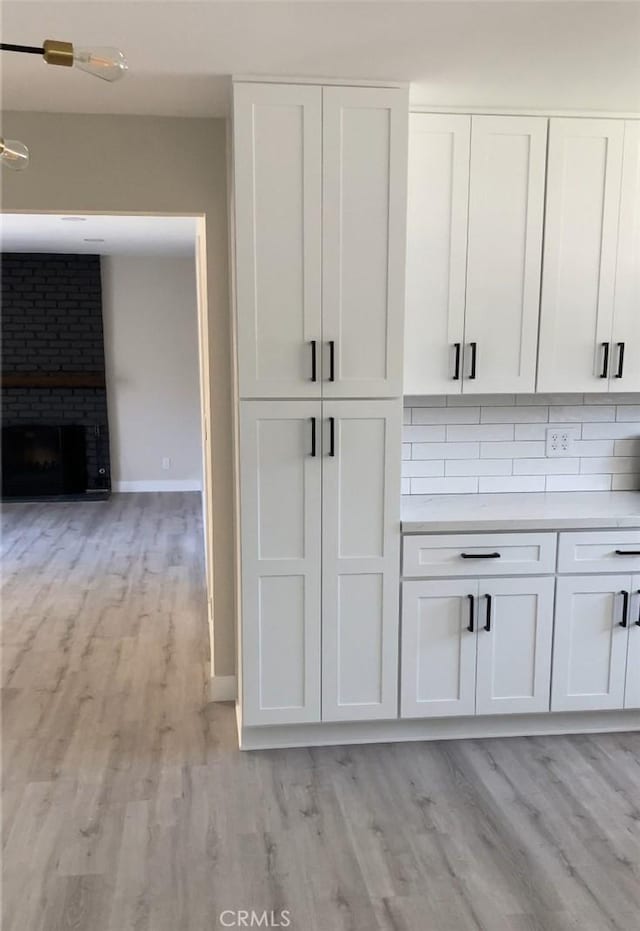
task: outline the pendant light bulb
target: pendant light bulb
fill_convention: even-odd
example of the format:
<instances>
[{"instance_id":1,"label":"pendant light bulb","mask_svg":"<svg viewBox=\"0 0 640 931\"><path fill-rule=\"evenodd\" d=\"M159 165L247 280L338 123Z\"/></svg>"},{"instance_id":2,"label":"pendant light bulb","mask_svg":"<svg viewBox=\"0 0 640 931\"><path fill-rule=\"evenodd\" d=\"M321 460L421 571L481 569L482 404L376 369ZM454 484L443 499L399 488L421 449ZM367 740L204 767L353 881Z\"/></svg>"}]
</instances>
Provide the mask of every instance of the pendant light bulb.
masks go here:
<instances>
[{"instance_id":1,"label":"pendant light bulb","mask_svg":"<svg viewBox=\"0 0 640 931\"><path fill-rule=\"evenodd\" d=\"M16 140L6 140L0 139L0 163L4 166L13 170L23 170L28 166L29 160L29 151L26 145Z\"/></svg>"},{"instance_id":2,"label":"pendant light bulb","mask_svg":"<svg viewBox=\"0 0 640 931\"><path fill-rule=\"evenodd\" d=\"M73 63L76 68L109 82L114 82L124 77L128 69L128 63L123 53L119 49L109 47L86 49L73 47Z\"/></svg>"}]
</instances>

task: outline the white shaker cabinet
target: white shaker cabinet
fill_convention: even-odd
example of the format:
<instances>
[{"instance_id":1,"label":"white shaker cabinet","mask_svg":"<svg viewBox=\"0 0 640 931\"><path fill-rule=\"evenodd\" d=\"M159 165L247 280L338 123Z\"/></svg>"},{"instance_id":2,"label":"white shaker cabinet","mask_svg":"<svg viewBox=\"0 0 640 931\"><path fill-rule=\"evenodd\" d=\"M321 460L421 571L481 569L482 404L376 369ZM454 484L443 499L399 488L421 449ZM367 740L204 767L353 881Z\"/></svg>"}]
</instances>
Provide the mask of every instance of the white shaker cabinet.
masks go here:
<instances>
[{"instance_id":1,"label":"white shaker cabinet","mask_svg":"<svg viewBox=\"0 0 640 931\"><path fill-rule=\"evenodd\" d=\"M402 366L405 272L406 210L407 198L408 100L406 90L385 88L327 87L323 89L323 272L322 284L323 338L325 344L323 393L324 397L399 397L402 393Z\"/></svg>"},{"instance_id":2,"label":"white shaker cabinet","mask_svg":"<svg viewBox=\"0 0 640 931\"><path fill-rule=\"evenodd\" d=\"M629 635L627 659L627 669L624 708L640 709L640 576L634 576L631 583L632 599L629 618Z\"/></svg>"},{"instance_id":3,"label":"white shaker cabinet","mask_svg":"<svg viewBox=\"0 0 640 931\"><path fill-rule=\"evenodd\" d=\"M398 504L400 497L401 400L381 401L343 401L323 402L324 432L323 444L322 657L322 720L329 721L390 718L397 716L399 602L399 550L400 542Z\"/></svg>"},{"instance_id":4,"label":"white shaker cabinet","mask_svg":"<svg viewBox=\"0 0 640 931\"><path fill-rule=\"evenodd\" d=\"M410 118L407 260L405 335L404 394L411 395L447 393L458 394L462 392L462 347L464 336L471 117L466 115L411 113Z\"/></svg>"},{"instance_id":5,"label":"white shaker cabinet","mask_svg":"<svg viewBox=\"0 0 640 931\"><path fill-rule=\"evenodd\" d=\"M542 117L479 116L472 117L464 369L464 393L530 392L535 391L547 134L547 119Z\"/></svg>"},{"instance_id":6,"label":"white shaker cabinet","mask_svg":"<svg viewBox=\"0 0 640 931\"><path fill-rule=\"evenodd\" d=\"M510 393L535 390L547 129L547 118L531 117L411 114L407 270L405 394Z\"/></svg>"},{"instance_id":7,"label":"white shaker cabinet","mask_svg":"<svg viewBox=\"0 0 640 931\"><path fill-rule=\"evenodd\" d=\"M523 577L513 578L407 581L403 582L401 704L403 717L430 717L544 712L549 711L554 589L554 578Z\"/></svg>"},{"instance_id":8,"label":"white shaker cabinet","mask_svg":"<svg viewBox=\"0 0 640 931\"><path fill-rule=\"evenodd\" d=\"M610 374L615 363L610 349L614 312L618 232L625 126L624 121L611 119L557 119L550 120L544 260L538 376L537 390L547 392L607 392L611 389ZM622 306L627 300L621 293L619 299Z\"/></svg>"},{"instance_id":9,"label":"white shaker cabinet","mask_svg":"<svg viewBox=\"0 0 640 931\"><path fill-rule=\"evenodd\" d=\"M475 616L478 588L477 580L463 579L405 581L402 587L401 717L406 718L474 715L475 711L476 679L476 620Z\"/></svg>"},{"instance_id":10,"label":"white shaker cabinet","mask_svg":"<svg viewBox=\"0 0 640 931\"><path fill-rule=\"evenodd\" d=\"M312 401L245 401L240 409L241 491L242 653L243 721L247 725L311 722L320 720L321 568L321 403Z\"/></svg>"},{"instance_id":11,"label":"white shaker cabinet","mask_svg":"<svg viewBox=\"0 0 640 931\"><path fill-rule=\"evenodd\" d=\"M627 575L559 577L557 583L551 711L620 709L624 707L631 591L632 578Z\"/></svg>"},{"instance_id":12,"label":"white shaker cabinet","mask_svg":"<svg viewBox=\"0 0 640 931\"><path fill-rule=\"evenodd\" d=\"M322 124L322 87L249 83L234 85L234 167L236 294L239 390L240 397L321 397L320 360L322 334L321 308Z\"/></svg>"},{"instance_id":13,"label":"white shaker cabinet","mask_svg":"<svg viewBox=\"0 0 640 931\"><path fill-rule=\"evenodd\" d=\"M555 582L553 578L522 578L482 580L479 585L480 616L478 630L477 685L476 714L534 713L549 711Z\"/></svg>"},{"instance_id":14,"label":"white shaker cabinet","mask_svg":"<svg viewBox=\"0 0 640 931\"><path fill-rule=\"evenodd\" d=\"M331 397L397 397L401 395L404 306L408 96L405 88L390 88L238 83L234 84L234 168L239 395L244 398Z\"/></svg>"},{"instance_id":15,"label":"white shaker cabinet","mask_svg":"<svg viewBox=\"0 0 640 931\"><path fill-rule=\"evenodd\" d=\"M613 325L611 344L611 361L609 388L610 392L640 392L640 121L625 121L619 227Z\"/></svg>"}]
</instances>

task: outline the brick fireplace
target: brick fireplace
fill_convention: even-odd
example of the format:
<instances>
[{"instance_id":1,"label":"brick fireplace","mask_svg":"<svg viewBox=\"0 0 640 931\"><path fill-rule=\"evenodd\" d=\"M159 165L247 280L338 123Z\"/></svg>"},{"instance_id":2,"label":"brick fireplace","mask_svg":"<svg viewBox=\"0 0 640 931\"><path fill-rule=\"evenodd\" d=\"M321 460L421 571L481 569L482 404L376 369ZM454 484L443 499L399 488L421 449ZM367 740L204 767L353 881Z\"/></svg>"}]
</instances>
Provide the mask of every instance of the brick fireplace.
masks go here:
<instances>
[{"instance_id":1,"label":"brick fireplace","mask_svg":"<svg viewBox=\"0 0 640 931\"><path fill-rule=\"evenodd\" d=\"M4 253L2 257L2 338L3 436L3 496L8 497L37 497L41 495L69 495L89 498L104 497L110 490L109 440L105 375L100 256L84 255ZM57 445L60 482L54 481L52 453L41 452ZM31 474L16 479L21 464L30 466ZM37 469L42 467L42 480L38 492Z\"/></svg>"}]
</instances>

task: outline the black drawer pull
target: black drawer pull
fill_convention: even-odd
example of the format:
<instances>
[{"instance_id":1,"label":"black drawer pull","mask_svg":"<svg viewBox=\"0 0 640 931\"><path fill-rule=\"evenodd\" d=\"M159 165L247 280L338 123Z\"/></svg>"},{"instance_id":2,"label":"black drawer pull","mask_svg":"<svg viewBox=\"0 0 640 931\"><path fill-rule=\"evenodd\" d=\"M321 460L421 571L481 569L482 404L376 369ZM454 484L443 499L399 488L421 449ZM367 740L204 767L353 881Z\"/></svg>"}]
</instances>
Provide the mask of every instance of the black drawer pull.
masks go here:
<instances>
[{"instance_id":1,"label":"black drawer pull","mask_svg":"<svg viewBox=\"0 0 640 931\"><path fill-rule=\"evenodd\" d=\"M311 421L312 430L311 453L311 457L316 457L317 453L316 444L316 434L317 418L312 416Z\"/></svg>"},{"instance_id":2,"label":"black drawer pull","mask_svg":"<svg viewBox=\"0 0 640 931\"><path fill-rule=\"evenodd\" d=\"M617 342L618 356L618 362L617 371L615 375L615 379L622 379L624 370L624 366L625 342Z\"/></svg>"},{"instance_id":3,"label":"black drawer pull","mask_svg":"<svg viewBox=\"0 0 640 931\"><path fill-rule=\"evenodd\" d=\"M455 349L455 364L454 371L453 380L459 380L460 378L461 347L461 343L457 341L454 345Z\"/></svg>"},{"instance_id":4,"label":"black drawer pull","mask_svg":"<svg viewBox=\"0 0 640 931\"><path fill-rule=\"evenodd\" d=\"M616 549L614 554L621 556L640 556L640 550L633 550L627 551Z\"/></svg>"},{"instance_id":5,"label":"black drawer pull","mask_svg":"<svg viewBox=\"0 0 640 931\"><path fill-rule=\"evenodd\" d=\"M469 623L467 627L467 630L472 633L474 632L474 596L471 594L468 595L469 603Z\"/></svg>"},{"instance_id":6,"label":"black drawer pull","mask_svg":"<svg viewBox=\"0 0 640 931\"><path fill-rule=\"evenodd\" d=\"M599 378L603 379L608 378L609 358L609 343L604 341L601 345L603 350L603 368Z\"/></svg>"},{"instance_id":7,"label":"black drawer pull","mask_svg":"<svg viewBox=\"0 0 640 931\"><path fill-rule=\"evenodd\" d=\"M311 381L316 383L317 379L317 340L311 340L310 343L312 355L312 368Z\"/></svg>"},{"instance_id":8,"label":"black drawer pull","mask_svg":"<svg viewBox=\"0 0 640 931\"><path fill-rule=\"evenodd\" d=\"M335 379L335 341L331 340L329 343L330 369L329 374L329 381L334 383Z\"/></svg>"},{"instance_id":9,"label":"black drawer pull","mask_svg":"<svg viewBox=\"0 0 640 931\"><path fill-rule=\"evenodd\" d=\"M329 457L335 457L335 420L334 416L329 418L330 434L330 442Z\"/></svg>"},{"instance_id":10,"label":"black drawer pull","mask_svg":"<svg viewBox=\"0 0 640 931\"><path fill-rule=\"evenodd\" d=\"M477 553L473 554L463 552L460 554L462 559L496 559L501 558L501 554L499 552L485 553Z\"/></svg>"},{"instance_id":11,"label":"black drawer pull","mask_svg":"<svg viewBox=\"0 0 640 931\"><path fill-rule=\"evenodd\" d=\"M635 622L635 626L636 626L640 627L640 604L639 606L639 612L637 621ZM637 593L640 597L640 590L638 590Z\"/></svg>"},{"instance_id":12,"label":"black drawer pull","mask_svg":"<svg viewBox=\"0 0 640 931\"><path fill-rule=\"evenodd\" d=\"M471 355L471 359L469 379L472 380L476 379L477 361L477 344L474 340L474 342L470 342Z\"/></svg>"},{"instance_id":13,"label":"black drawer pull","mask_svg":"<svg viewBox=\"0 0 640 931\"><path fill-rule=\"evenodd\" d=\"M625 591L621 591L620 593L623 597L622 619L620 622L620 626L624 628L628 627L628 619L629 597L629 592Z\"/></svg>"},{"instance_id":14,"label":"black drawer pull","mask_svg":"<svg viewBox=\"0 0 640 931\"><path fill-rule=\"evenodd\" d=\"M486 621L484 629L485 631L490 632L491 630L491 619L492 601L492 597L489 593L485 595L487 608L486 609Z\"/></svg>"}]
</instances>

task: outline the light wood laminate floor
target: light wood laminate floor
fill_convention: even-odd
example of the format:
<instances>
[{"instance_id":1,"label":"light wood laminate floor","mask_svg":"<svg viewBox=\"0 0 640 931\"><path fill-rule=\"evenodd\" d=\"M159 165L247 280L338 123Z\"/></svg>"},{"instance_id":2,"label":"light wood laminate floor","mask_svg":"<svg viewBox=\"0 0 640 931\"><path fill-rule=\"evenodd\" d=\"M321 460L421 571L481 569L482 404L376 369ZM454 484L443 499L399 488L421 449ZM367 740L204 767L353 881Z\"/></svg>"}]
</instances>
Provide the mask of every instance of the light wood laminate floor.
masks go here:
<instances>
[{"instance_id":1,"label":"light wood laminate floor","mask_svg":"<svg viewBox=\"0 0 640 931\"><path fill-rule=\"evenodd\" d=\"M207 652L199 496L192 494L117 495L105 504L16 504L5 507L3 751L4 777L4 862L3 931L209 931L220 927L223 909L290 910L290 927L298 931L533 931L595 931L640 929L640 735L513 739L241 753L236 749L233 707L206 705Z\"/></svg>"}]
</instances>

